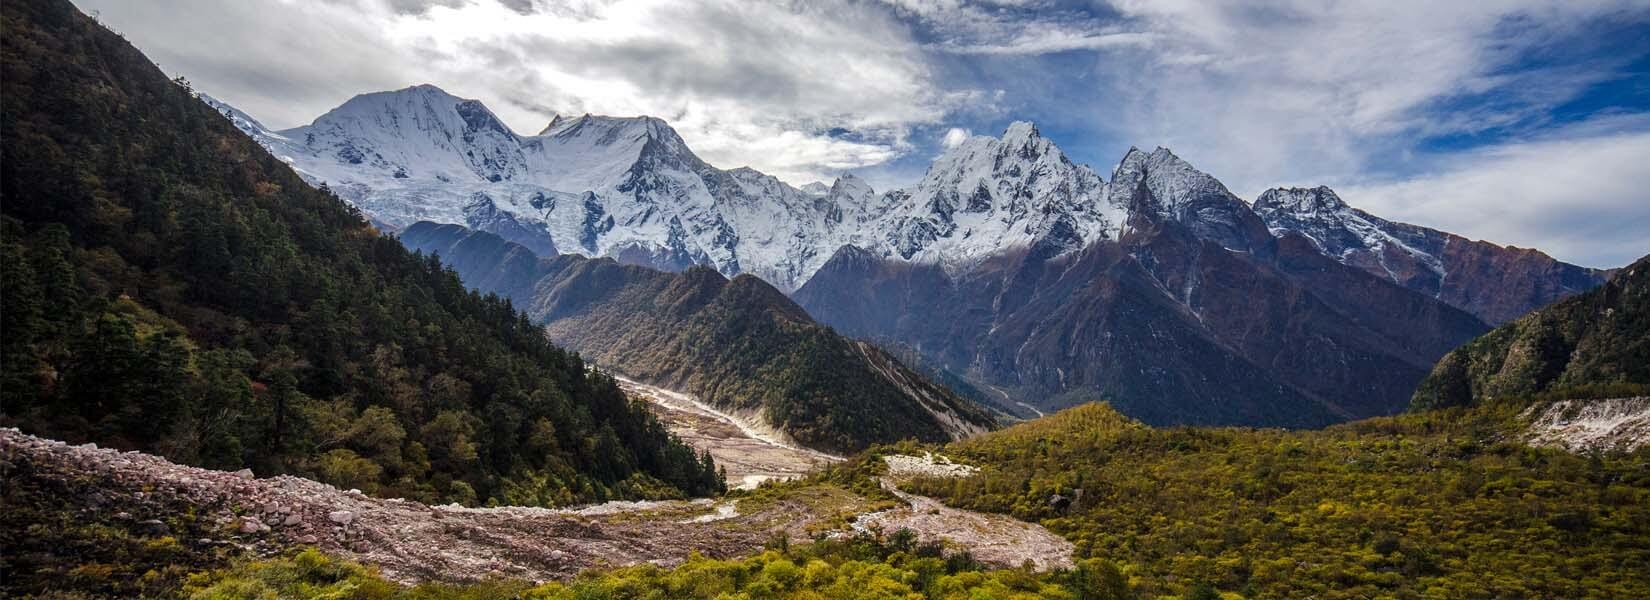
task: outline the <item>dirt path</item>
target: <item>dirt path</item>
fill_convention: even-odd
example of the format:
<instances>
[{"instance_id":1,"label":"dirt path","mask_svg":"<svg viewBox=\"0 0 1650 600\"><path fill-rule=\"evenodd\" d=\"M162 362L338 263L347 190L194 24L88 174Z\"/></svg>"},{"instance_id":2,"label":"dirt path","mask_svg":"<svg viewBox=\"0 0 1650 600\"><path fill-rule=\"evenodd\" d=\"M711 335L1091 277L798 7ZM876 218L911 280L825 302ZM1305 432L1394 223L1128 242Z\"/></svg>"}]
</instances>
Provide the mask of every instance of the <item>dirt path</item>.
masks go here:
<instances>
[{"instance_id":1,"label":"dirt path","mask_svg":"<svg viewBox=\"0 0 1650 600\"><path fill-rule=\"evenodd\" d=\"M1017 567L1029 560L1038 571L1072 567L1073 544L1039 525L1017 520L1007 515L980 513L948 507L934 499L899 491L897 484L913 477L967 477L978 471L975 467L953 463L943 457L930 454L922 457L896 455L884 457L889 467L888 474L880 479L881 486L907 503L904 507L861 515L853 524L855 530L875 530L887 533L903 528L914 530L922 541L940 540L950 546L965 549L982 562L1001 567Z\"/></svg>"},{"instance_id":2,"label":"dirt path","mask_svg":"<svg viewBox=\"0 0 1650 600\"><path fill-rule=\"evenodd\" d=\"M709 450L719 466L726 469L729 486L739 489L750 489L769 479L787 479L799 476L822 464L843 460L839 457L799 446L778 432L771 431L750 419L728 414L707 405L688 395L616 377L624 390L631 395L649 401L668 428L697 450Z\"/></svg>"}]
</instances>

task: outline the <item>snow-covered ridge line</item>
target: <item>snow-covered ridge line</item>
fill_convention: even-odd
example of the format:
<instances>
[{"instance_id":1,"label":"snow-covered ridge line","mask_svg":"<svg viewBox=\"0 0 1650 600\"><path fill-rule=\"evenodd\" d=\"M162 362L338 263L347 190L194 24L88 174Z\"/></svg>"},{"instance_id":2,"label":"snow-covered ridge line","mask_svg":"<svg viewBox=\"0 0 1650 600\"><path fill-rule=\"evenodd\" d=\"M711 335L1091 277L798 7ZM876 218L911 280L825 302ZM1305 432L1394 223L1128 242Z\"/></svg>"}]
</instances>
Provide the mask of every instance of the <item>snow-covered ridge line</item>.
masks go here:
<instances>
[{"instance_id":1,"label":"snow-covered ridge line","mask_svg":"<svg viewBox=\"0 0 1650 600\"><path fill-rule=\"evenodd\" d=\"M232 107L208 98L208 102L313 183L324 184L392 230L422 220L463 225L497 234L539 251L601 256L671 270L707 263L726 275L753 273L786 292L796 289L843 246L855 246L887 259L940 264L961 271L1008 249L1037 247L1063 253L1116 235L1128 218L1127 195L1109 194L1105 181L1090 168L1072 162L1031 123L1015 122L998 138L977 136L949 150L911 187L879 193L852 174L801 189L747 167L723 171L701 161L666 123L656 118L558 117L537 136L513 133L480 103L425 85L358 96L302 127L274 132ZM1152 158L1178 161L1161 148Z\"/></svg>"},{"instance_id":2,"label":"snow-covered ridge line","mask_svg":"<svg viewBox=\"0 0 1650 600\"><path fill-rule=\"evenodd\" d=\"M879 192L850 172L830 184L815 182L799 188L748 167L722 170L699 159L667 122L653 117L558 116L536 136L514 133L479 101L455 97L431 85L360 95L302 127L272 132L251 116L207 96L201 98L316 185L323 183L391 231L424 219L491 232L543 254L570 253L677 271L696 264L710 265L726 276L751 273L789 294L849 245L879 259L940 265L953 274L967 272L994 257L1026 252L1049 258L1123 236L1137 216L1186 223L1195 234L1238 252L1251 252L1268 237L1298 233L1312 240L1325 255L1417 288L1410 270L1393 261L1418 263L1438 281L1449 275L1442 260L1447 234L1378 218L1349 206L1327 188L1270 190L1251 205L1165 148L1128 150L1106 180L1091 167L1073 162L1030 122L1014 122L998 137L974 136L944 151L913 186Z\"/></svg>"}]
</instances>

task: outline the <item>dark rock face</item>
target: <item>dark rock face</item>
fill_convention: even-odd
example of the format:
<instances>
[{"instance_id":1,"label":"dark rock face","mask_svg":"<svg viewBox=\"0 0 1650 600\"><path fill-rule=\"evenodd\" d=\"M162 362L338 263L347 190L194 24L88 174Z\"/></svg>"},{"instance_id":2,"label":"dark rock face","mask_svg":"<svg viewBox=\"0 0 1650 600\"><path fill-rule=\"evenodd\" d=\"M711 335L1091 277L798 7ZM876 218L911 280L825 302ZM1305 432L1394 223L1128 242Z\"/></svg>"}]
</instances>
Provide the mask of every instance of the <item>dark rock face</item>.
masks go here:
<instances>
[{"instance_id":1,"label":"dark rock face","mask_svg":"<svg viewBox=\"0 0 1650 600\"><path fill-rule=\"evenodd\" d=\"M1120 240L1099 242L1074 253L1040 252L1039 246L1000 256L964 273L948 273L940 267L885 260L853 247L843 248L792 297L820 321L854 336L886 336L916 349L933 361L1015 399L1050 408L1090 399L1109 399L1120 411L1153 424L1225 424L1308 427L1354 418L1399 412L1436 357L1489 328L1470 314L1325 256L1304 236L1271 237L1261 220L1215 181L1198 179L1172 156L1126 158L1117 180L1138 182L1129 201L1132 216ZM1156 187L1181 194L1173 198L1153 189L1154 168L1178 170L1177 185Z\"/></svg>"},{"instance_id":2,"label":"dark rock face","mask_svg":"<svg viewBox=\"0 0 1650 600\"><path fill-rule=\"evenodd\" d=\"M1608 278L1611 271L1581 267L1556 260L1537 250L1503 246L1449 235L1450 242L1445 246L1442 260L1449 274L1441 281L1438 299L1472 312L1493 325L1509 322L1533 310L1564 298L1596 288Z\"/></svg>"},{"instance_id":3,"label":"dark rock face","mask_svg":"<svg viewBox=\"0 0 1650 600\"><path fill-rule=\"evenodd\" d=\"M1269 189L1256 200L1255 210L1275 235L1297 234L1306 238L1325 255L1471 313L1490 324L1500 324L1568 296L1597 287L1607 279L1609 272L1560 262L1536 250L1502 246L1424 227L1389 221L1349 206L1327 187Z\"/></svg>"}]
</instances>

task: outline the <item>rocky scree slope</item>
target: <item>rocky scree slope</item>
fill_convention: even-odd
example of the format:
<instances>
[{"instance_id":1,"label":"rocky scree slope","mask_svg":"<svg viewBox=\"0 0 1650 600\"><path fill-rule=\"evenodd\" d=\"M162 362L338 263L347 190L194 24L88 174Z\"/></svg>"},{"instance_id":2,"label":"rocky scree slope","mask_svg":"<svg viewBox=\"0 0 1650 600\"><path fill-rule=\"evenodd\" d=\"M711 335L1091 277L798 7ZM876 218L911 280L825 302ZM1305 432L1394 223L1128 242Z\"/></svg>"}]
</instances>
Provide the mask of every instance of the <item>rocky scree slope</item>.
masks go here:
<instances>
[{"instance_id":1,"label":"rocky scree slope","mask_svg":"<svg viewBox=\"0 0 1650 600\"><path fill-rule=\"evenodd\" d=\"M470 284L505 295L548 329L552 338L596 362L636 380L689 393L722 410L768 424L806 446L836 453L912 437L926 441L946 441L985 431L995 419L981 407L932 382L872 344L843 337L813 321L800 307L764 281L746 274L729 279L706 266L675 273L571 255L542 259L496 235L423 221L406 228L399 237L407 247L441 257Z\"/></svg>"}]
</instances>

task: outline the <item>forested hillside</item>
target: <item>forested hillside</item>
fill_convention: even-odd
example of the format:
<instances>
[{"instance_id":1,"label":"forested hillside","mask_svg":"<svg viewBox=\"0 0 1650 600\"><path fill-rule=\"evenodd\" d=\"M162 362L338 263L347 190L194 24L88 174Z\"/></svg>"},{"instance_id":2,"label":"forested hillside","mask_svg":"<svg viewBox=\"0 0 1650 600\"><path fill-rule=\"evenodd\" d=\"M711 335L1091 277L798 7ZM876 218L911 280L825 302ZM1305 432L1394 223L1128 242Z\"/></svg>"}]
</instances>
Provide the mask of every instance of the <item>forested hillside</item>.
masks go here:
<instances>
[{"instance_id":1,"label":"forested hillside","mask_svg":"<svg viewBox=\"0 0 1650 600\"><path fill-rule=\"evenodd\" d=\"M1075 543L1077 558L1098 557L1118 562L1141 598L1194 594L1202 586L1254 598L1639 598L1650 592L1650 452L1588 456L1528 447L1514 434L1517 412L1453 409L1366 420L1317 431L1146 427L1100 404L1091 404L948 446L944 451L955 460L983 467L971 478L920 480L908 488L957 507L1007 513L1042 524Z\"/></svg>"},{"instance_id":2,"label":"forested hillside","mask_svg":"<svg viewBox=\"0 0 1650 600\"><path fill-rule=\"evenodd\" d=\"M911 438L938 443L988 429L994 420L983 408L934 383L870 343L849 339L813 321L802 309L770 285L748 274L729 279L708 267L692 267L680 274L572 255L534 260L525 249L488 232L472 232L460 226L417 222L400 235L405 245L452 260L466 281L487 290L511 295L533 318L547 326L552 338L634 378L691 393L722 409L760 417L807 446L830 451L856 451L869 445Z\"/></svg>"},{"instance_id":3,"label":"forested hillside","mask_svg":"<svg viewBox=\"0 0 1650 600\"><path fill-rule=\"evenodd\" d=\"M1619 271L1603 286L1545 307L1487 333L1444 356L1418 387L1411 404L1416 409L1468 405L1496 399L1523 400L1537 395L1546 399L1600 398L1650 395L1650 255Z\"/></svg>"},{"instance_id":4,"label":"forested hillside","mask_svg":"<svg viewBox=\"0 0 1650 600\"><path fill-rule=\"evenodd\" d=\"M707 456L698 456L575 355L556 348L507 300L468 291L439 260L417 257L377 231L328 191L314 189L192 94L186 81L171 81L133 47L62 0L17 0L3 3L0 74L6 89L0 104L0 183L4 333L0 356L3 422L43 436L151 451L204 467L299 474L372 493L438 502L536 504L715 492L723 487Z\"/></svg>"}]
</instances>

